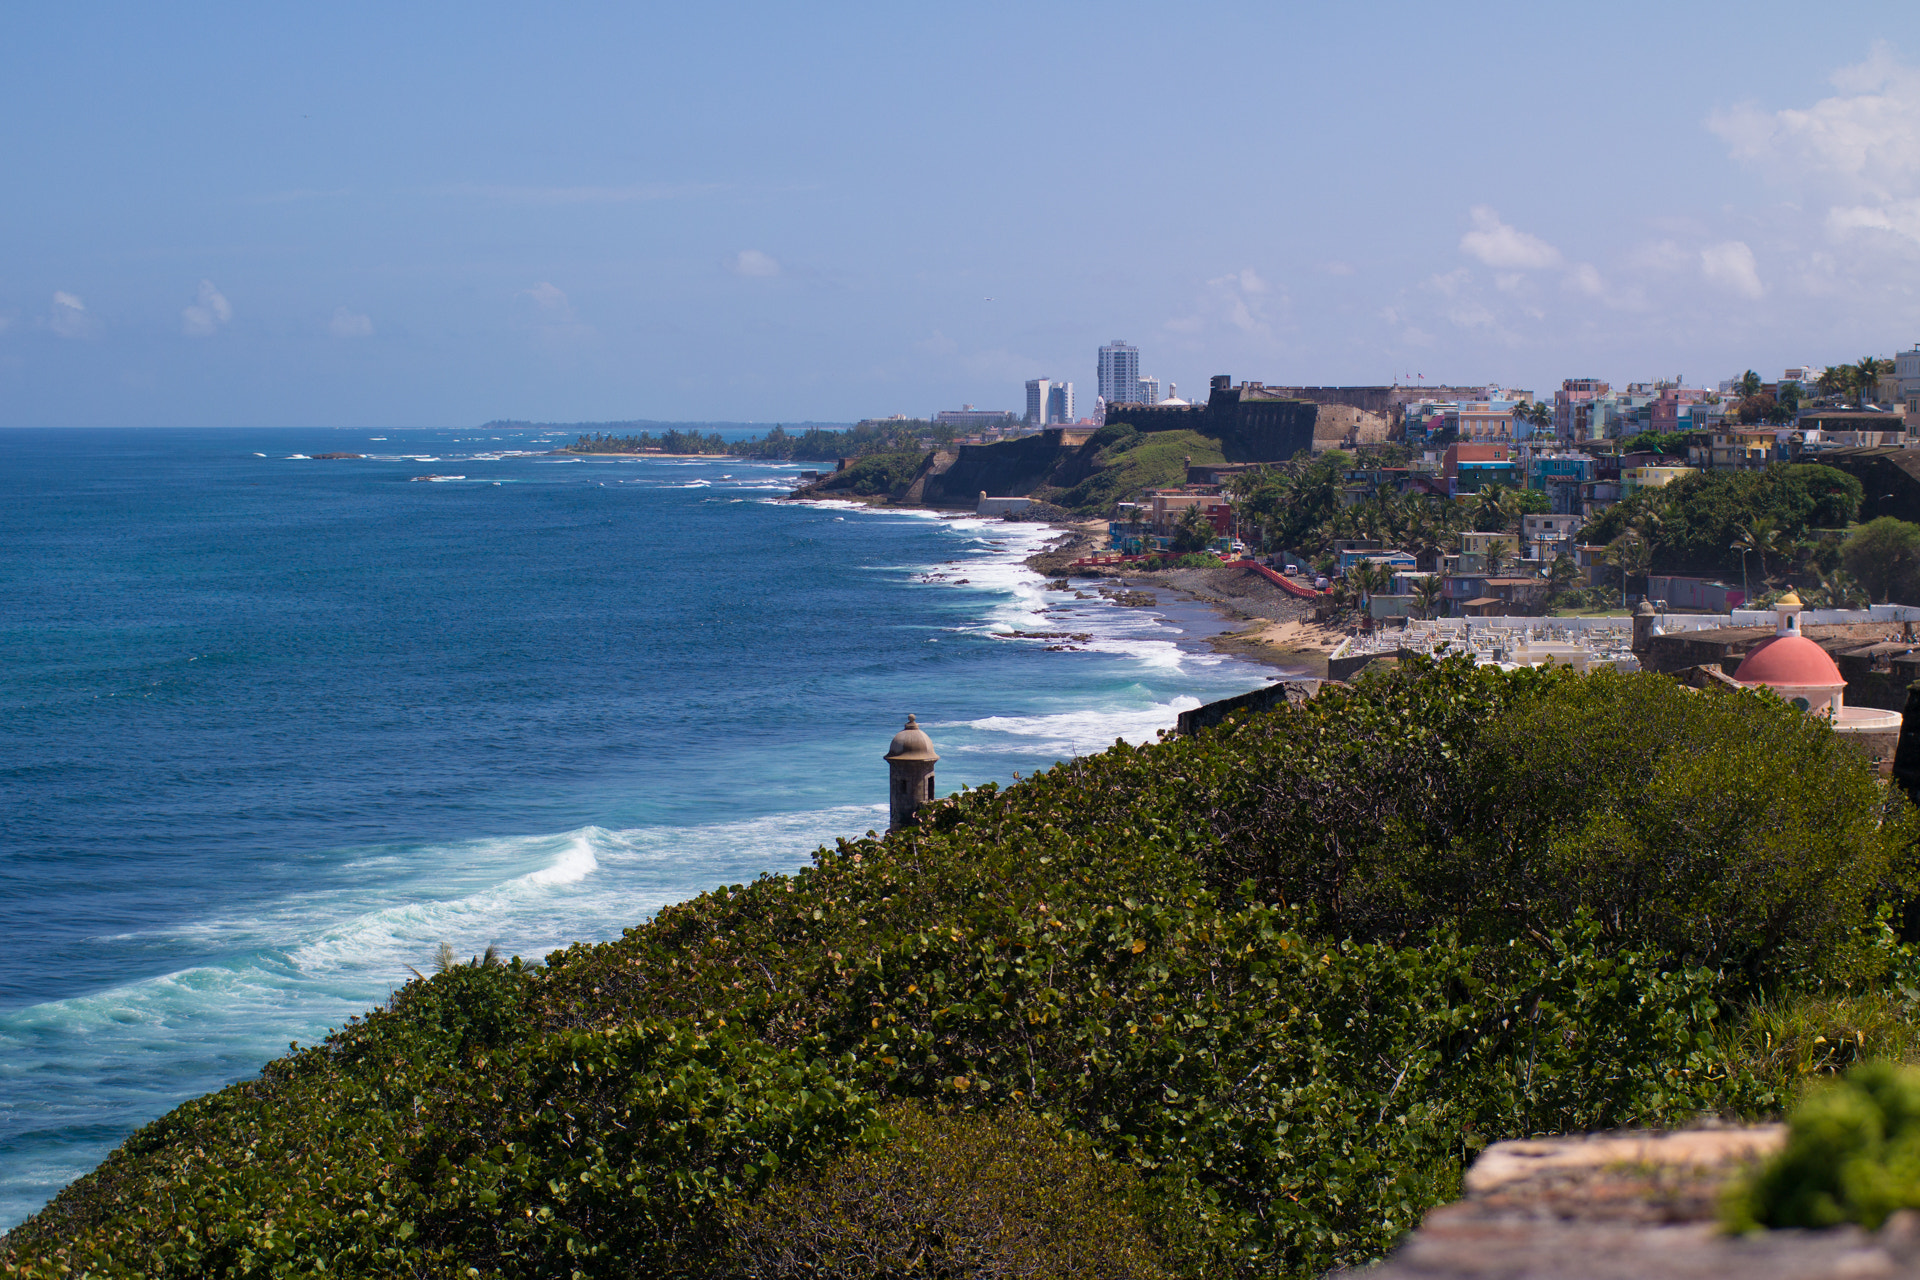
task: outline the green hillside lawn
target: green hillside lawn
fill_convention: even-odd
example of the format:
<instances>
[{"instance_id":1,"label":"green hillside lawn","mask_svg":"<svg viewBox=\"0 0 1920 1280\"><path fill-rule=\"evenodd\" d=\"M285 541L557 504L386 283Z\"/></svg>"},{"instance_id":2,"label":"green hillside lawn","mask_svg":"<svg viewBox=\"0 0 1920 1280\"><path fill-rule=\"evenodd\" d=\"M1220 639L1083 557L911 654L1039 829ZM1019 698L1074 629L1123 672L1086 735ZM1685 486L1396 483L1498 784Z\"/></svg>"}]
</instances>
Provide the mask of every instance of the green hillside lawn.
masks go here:
<instances>
[{"instance_id":1,"label":"green hillside lawn","mask_svg":"<svg viewBox=\"0 0 1920 1280\"><path fill-rule=\"evenodd\" d=\"M1775 1111L1858 1007L1908 1026L1920 976L1889 926L1913 895L1914 810L1824 725L1765 695L1686 691L1662 676L1494 671L1410 663L1294 710L1139 749L1120 744L1002 791L987 787L931 809L924 829L822 849L809 871L717 889L605 944L573 946L540 966L472 964L408 984L381 1010L149 1125L0 1245L0 1274L13 1275L883 1276L915 1257L931 1276L1308 1276L1378 1256L1456 1186L1465 1161L1497 1138Z\"/></svg>"},{"instance_id":2,"label":"green hillside lawn","mask_svg":"<svg viewBox=\"0 0 1920 1280\"><path fill-rule=\"evenodd\" d=\"M1107 515L1115 502L1135 500L1147 489L1185 484L1188 457L1195 463L1213 463L1225 461L1218 441L1190 430L1141 434L1123 423L1102 428L1088 443L1095 448L1095 472L1071 488L1043 488L1033 495L1083 515Z\"/></svg>"}]
</instances>

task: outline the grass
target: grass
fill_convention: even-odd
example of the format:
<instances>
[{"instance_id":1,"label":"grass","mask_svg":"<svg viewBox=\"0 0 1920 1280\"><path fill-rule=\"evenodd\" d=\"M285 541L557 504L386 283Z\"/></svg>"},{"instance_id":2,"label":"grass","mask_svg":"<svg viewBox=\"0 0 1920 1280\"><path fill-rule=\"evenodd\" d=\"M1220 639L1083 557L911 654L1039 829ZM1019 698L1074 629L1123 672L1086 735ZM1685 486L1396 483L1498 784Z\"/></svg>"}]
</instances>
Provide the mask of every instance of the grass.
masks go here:
<instances>
[{"instance_id":1,"label":"grass","mask_svg":"<svg viewBox=\"0 0 1920 1280\"><path fill-rule=\"evenodd\" d=\"M1749 1007L1743 1018L1727 1022L1720 1043L1728 1063L1745 1066L1785 1096L1797 1095L1809 1083L1837 1075L1867 1060L1920 1063L1920 1011L1905 992L1882 989L1859 994L1804 996L1781 1002L1763 1000Z\"/></svg>"}]
</instances>

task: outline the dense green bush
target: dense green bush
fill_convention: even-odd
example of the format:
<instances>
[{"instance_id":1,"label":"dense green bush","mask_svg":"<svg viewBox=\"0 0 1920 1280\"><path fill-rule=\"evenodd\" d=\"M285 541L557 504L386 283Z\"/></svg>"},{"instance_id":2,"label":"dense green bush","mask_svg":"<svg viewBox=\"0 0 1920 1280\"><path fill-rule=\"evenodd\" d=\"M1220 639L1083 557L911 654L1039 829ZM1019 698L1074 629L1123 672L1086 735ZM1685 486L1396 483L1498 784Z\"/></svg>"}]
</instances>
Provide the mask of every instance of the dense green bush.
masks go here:
<instances>
[{"instance_id":1,"label":"dense green bush","mask_svg":"<svg viewBox=\"0 0 1920 1280\"><path fill-rule=\"evenodd\" d=\"M1124 1236L1142 1274L1303 1276L1376 1257L1456 1186L1465 1160L1499 1137L1677 1121L1707 1110L1766 1112L1784 1099L1734 1055L1739 1005L1761 983L1772 993L1856 982L1888 953L1879 909L1903 905L1911 816L1820 723L1764 698L1686 693L1659 678L1502 673L1455 662L1373 678L1295 709L1144 748L1121 744L1004 790L988 787L930 807L920 828L822 850L810 870L706 893L607 943L557 951L543 968L462 966L403 988L388 1007L143 1130L0 1245L0 1275L235 1275L728 1275L729 1224L778 1222L861 1178L904 1180L935 1141L966 1144L975 1115L1016 1134L1029 1112L1052 1138L993 1167L1010 1241L1046 1238L1058 1178L1035 1171L1098 1154L1076 1191ZM848 1225L884 1238L922 1211Z\"/></svg>"},{"instance_id":2,"label":"dense green bush","mask_svg":"<svg viewBox=\"0 0 1920 1280\"><path fill-rule=\"evenodd\" d=\"M859 496L886 496L898 498L908 489L927 456L923 451L911 449L868 454L851 461L845 469L824 478L820 487L827 491L845 490Z\"/></svg>"},{"instance_id":3,"label":"dense green bush","mask_svg":"<svg viewBox=\"0 0 1920 1280\"><path fill-rule=\"evenodd\" d=\"M1556 669L1501 674L1455 662L1431 670L1420 662L1351 690L1331 690L1291 716L1261 718L1238 731L1235 751L1255 767L1219 771L1201 789L1222 839L1204 859L1221 886L1250 879L1268 899L1317 905L1336 934L1400 940L1445 923L1476 939L1564 927L1585 912L1608 945L1652 947L1679 962L1733 968L1754 981L1855 976L1876 954L1855 942L1877 904L1912 892L1916 830L1911 806L1881 785L1854 747L1819 721L1766 694L1692 691L1665 677Z\"/></svg>"},{"instance_id":4,"label":"dense green bush","mask_svg":"<svg viewBox=\"0 0 1920 1280\"><path fill-rule=\"evenodd\" d=\"M1920 600L1920 526L1883 515L1857 529L1842 546L1841 557L1846 571L1859 581L1869 595L1883 602Z\"/></svg>"},{"instance_id":5,"label":"dense green bush","mask_svg":"<svg viewBox=\"0 0 1920 1280\"><path fill-rule=\"evenodd\" d=\"M942 1115L898 1104L883 1113L899 1140L877 1152L852 1152L743 1206L728 1224L727 1260L739 1273L761 1280L881 1280L913 1274L936 1280L1075 1280L1090 1276L1111 1280L1152 1280L1172 1274L1136 1209L1149 1213L1132 1166L1100 1157L1091 1143L1017 1107L991 1113Z\"/></svg>"},{"instance_id":6,"label":"dense green bush","mask_svg":"<svg viewBox=\"0 0 1920 1280\"><path fill-rule=\"evenodd\" d=\"M1739 1231L1757 1226L1823 1228L1851 1221L1875 1230L1897 1209L1920 1209L1920 1070L1877 1061L1860 1067L1841 1081L1813 1091L1793 1113L1785 1148L1728 1199L1728 1224Z\"/></svg>"}]
</instances>

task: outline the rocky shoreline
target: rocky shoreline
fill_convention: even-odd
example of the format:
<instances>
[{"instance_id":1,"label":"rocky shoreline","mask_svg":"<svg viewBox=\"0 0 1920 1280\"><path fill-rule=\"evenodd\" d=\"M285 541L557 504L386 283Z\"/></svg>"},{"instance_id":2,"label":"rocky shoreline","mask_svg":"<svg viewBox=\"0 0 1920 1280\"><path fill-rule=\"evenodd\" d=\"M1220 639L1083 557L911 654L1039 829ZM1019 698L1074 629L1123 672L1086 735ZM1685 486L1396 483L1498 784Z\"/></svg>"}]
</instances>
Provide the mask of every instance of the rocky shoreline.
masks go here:
<instances>
[{"instance_id":1,"label":"rocky shoreline","mask_svg":"<svg viewBox=\"0 0 1920 1280\"><path fill-rule=\"evenodd\" d=\"M1240 627L1208 638L1208 645L1217 652L1316 678L1326 678L1328 657L1346 635L1345 630L1314 624L1312 605L1280 590L1259 574L1243 567L1224 565L1217 569L1174 569L1155 572L1121 571L1099 575L1134 591L1143 588L1174 593L1207 605ZM1074 560L1107 549L1103 521L1054 524L1062 533L1047 549L1027 558L1025 565L1049 578L1068 577Z\"/></svg>"}]
</instances>

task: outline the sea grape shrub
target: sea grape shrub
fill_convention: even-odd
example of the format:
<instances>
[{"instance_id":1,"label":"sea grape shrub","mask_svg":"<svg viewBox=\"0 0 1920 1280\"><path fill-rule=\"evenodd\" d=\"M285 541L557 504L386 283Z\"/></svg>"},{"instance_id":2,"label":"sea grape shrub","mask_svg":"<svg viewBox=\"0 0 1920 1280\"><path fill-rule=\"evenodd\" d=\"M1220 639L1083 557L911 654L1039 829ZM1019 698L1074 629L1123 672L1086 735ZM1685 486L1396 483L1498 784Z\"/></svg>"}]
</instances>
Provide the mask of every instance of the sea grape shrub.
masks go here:
<instances>
[{"instance_id":1,"label":"sea grape shrub","mask_svg":"<svg viewBox=\"0 0 1920 1280\"><path fill-rule=\"evenodd\" d=\"M1763 699L1699 696L1677 709L1617 678L1484 671L1456 661L1330 691L1304 708L1145 747L1122 744L1004 789L987 787L929 807L922 827L823 849L805 872L716 889L606 943L556 951L542 969L462 967L403 989L389 1007L150 1127L0 1244L0 1274L332 1274L712 1274L734 1217L856 1154L892 1151L879 1108L906 1104L953 1118L1037 1115L1133 1173L1155 1216L1122 1195L1109 1208L1138 1216L1177 1275L1306 1276L1377 1257L1455 1187L1463 1164L1487 1141L1549 1132L1682 1121L1704 1110L1762 1113L1778 1099L1719 1050L1730 1006L1752 989L1733 932L1691 954L1661 930L1704 900L1662 885L1764 857L1808 858L1847 896L1902 893L1893 853L1868 841L1849 757ZM1706 811L1711 770L1688 765L1689 714L1730 717L1721 741L1756 740L1739 765L1763 783L1778 762L1811 775L1767 820L1838 819L1838 843L1761 845ZM1813 943L1852 920L1852 900L1822 910L1771 898L1762 865L1751 890L1771 907L1754 956L1772 994L1817 988L1837 971ZM1615 856L1641 869L1622 907L1568 873ZM1669 833L1640 846L1599 845L1595 814ZM1597 742L1541 748L1558 709L1587 717ZM1531 792L1493 769L1532 768L1543 783L1538 815L1522 811ZM1659 841L1717 840L1711 865ZM1555 884L1521 864L1560 857ZM1902 839L1897 806L1876 831ZM1590 801L1573 780L1603 772Z\"/></svg>"},{"instance_id":2,"label":"sea grape shrub","mask_svg":"<svg viewBox=\"0 0 1920 1280\"><path fill-rule=\"evenodd\" d=\"M906 1275L974 1280L1162 1280L1174 1274L1147 1222L1155 1215L1134 1168L1101 1155L1092 1143L1018 1107L972 1114L941 1114L897 1103L881 1113L897 1138L877 1150L855 1151L772 1187L758 1199L743 1202L728 1216L726 1260L736 1274L763 1280L883 1280Z\"/></svg>"},{"instance_id":3,"label":"sea grape shrub","mask_svg":"<svg viewBox=\"0 0 1920 1280\"><path fill-rule=\"evenodd\" d=\"M101 1167L4 1240L2 1275L217 1276L468 1274L511 1277L701 1275L718 1247L718 1213L732 1201L767 1183L782 1166L828 1159L850 1143L881 1141L875 1101L848 1081L845 1068L746 1038L679 1025L644 1024L531 1038L458 1062L403 1035L351 1055L312 1048L273 1065L263 1078L184 1105L135 1136Z\"/></svg>"},{"instance_id":4,"label":"sea grape shrub","mask_svg":"<svg viewBox=\"0 0 1920 1280\"><path fill-rule=\"evenodd\" d=\"M1403 940L1443 923L1488 940L1567 926L1581 911L1595 919L1608 945L1649 949L1677 963L1729 967L1754 983L1802 974L1843 981L1862 976L1878 953L1858 941L1879 904L1907 900L1915 886L1916 814L1900 794L1881 785L1865 757L1821 722L1766 694L1691 691L1659 675L1479 669L1458 658L1431 664L1421 659L1347 689L1330 689L1304 707L1217 731L1250 766L1218 795L1217 844L1203 854L1217 886L1250 882L1261 897L1316 905L1328 927L1345 936Z\"/></svg>"},{"instance_id":5,"label":"sea grape shrub","mask_svg":"<svg viewBox=\"0 0 1920 1280\"><path fill-rule=\"evenodd\" d=\"M437 1258L506 1277L698 1275L722 1243L721 1215L731 1203L765 1185L784 1167L820 1162L853 1143L876 1144L886 1136L875 1098L853 1081L851 1065L778 1048L722 1025L708 1028L651 1021L544 1036L498 1062L479 1061L416 1159L419 1237ZM473 1108L475 1093L499 1105Z\"/></svg>"},{"instance_id":6,"label":"sea grape shrub","mask_svg":"<svg viewBox=\"0 0 1920 1280\"><path fill-rule=\"evenodd\" d=\"M1841 1081L1812 1090L1792 1113L1785 1148L1728 1198L1724 1215L1731 1229L1778 1228L1824 1228L1851 1222L1876 1230L1897 1209L1920 1209L1920 1068L1876 1061L1855 1069Z\"/></svg>"}]
</instances>

